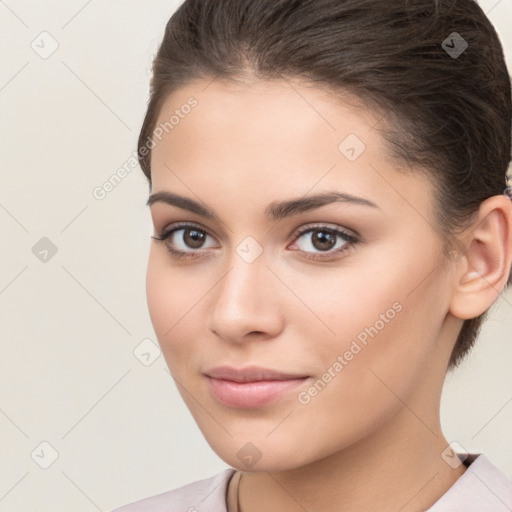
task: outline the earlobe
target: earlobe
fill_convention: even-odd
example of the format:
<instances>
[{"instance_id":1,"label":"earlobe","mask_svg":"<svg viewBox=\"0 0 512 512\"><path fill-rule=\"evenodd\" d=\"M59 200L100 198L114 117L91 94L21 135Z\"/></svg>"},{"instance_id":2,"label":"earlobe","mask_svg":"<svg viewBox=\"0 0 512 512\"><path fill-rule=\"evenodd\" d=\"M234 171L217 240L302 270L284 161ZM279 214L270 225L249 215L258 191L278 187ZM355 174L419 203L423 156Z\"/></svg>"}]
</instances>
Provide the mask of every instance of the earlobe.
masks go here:
<instances>
[{"instance_id":1,"label":"earlobe","mask_svg":"<svg viewBox=\"0 0 512 512\"><path fill-rule=\"evenodd\" d=\"M464 232L464 236L466 252L459 258L456 264L457 268L454 277L454 288L449 311L455 316L462 319L475 318L487 310L495 301L502 291L507 281L512 263L512 202L506 196L493 196L482 203L477 215L471 225Z\"/></svg>"}]
</instances>

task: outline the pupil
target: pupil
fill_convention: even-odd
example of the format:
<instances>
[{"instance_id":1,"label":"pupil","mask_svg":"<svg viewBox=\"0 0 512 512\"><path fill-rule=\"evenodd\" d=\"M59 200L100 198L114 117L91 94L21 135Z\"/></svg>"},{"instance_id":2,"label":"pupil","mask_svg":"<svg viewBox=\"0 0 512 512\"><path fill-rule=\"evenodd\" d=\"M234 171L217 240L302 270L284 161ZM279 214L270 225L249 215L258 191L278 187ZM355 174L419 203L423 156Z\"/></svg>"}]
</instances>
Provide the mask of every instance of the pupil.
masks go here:
<instances>
[{"instance_id":1,"label":"pupil","mask_svg":"<svg viewBox=\"0 0 512 512\"><path fill-rule=\"evenodd\" d=\"M323 231L313 233L313 240L312 242L315 248L319 250L327 250L332 248L335 244L335 236L331 233Z\"/></svg>"},{"instance_id":2,"label":"pupil","mask_svg":"<svg viewBox=\"0 0 512 512\"><path fill-rule=\"evenodd\" d=\"M192 248L198 248L202 245L204 237L204 233L195 229L191 228L185 230L184 235L184 240L187 245Z\"/></svg>"}]
</instances>

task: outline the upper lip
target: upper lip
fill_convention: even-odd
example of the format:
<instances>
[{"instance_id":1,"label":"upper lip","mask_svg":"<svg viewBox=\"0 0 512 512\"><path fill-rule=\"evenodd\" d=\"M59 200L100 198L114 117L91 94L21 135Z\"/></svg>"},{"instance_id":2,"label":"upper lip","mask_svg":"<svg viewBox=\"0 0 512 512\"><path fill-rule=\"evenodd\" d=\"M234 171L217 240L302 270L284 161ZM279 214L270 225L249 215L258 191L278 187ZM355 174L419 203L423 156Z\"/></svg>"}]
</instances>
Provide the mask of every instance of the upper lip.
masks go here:
<instances>
[{"instance_id":1,"label":"upper lip","mask_svg":"<svg viewBox=\"0 0 512 512\"><path fill-rule=\"evenodd\" d=\"M286 373L268 368L253 366L244 367L239 369L227 366L220 366L209 369L204 374L213 378L238 382L248 382L272 380L288 380L308 377L306 375L302 375Z\"/></svg>"}]
</instances>

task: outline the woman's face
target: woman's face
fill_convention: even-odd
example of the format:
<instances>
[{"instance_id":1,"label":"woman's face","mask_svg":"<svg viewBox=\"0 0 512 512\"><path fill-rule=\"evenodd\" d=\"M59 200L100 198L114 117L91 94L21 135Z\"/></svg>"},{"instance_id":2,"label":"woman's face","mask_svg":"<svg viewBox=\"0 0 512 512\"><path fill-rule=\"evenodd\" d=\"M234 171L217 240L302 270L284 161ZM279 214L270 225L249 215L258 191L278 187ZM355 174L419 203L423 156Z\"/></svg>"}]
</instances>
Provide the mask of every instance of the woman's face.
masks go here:
<instances>
[{"instance_id":1,"label":"woman's face","mask_svg":"<svg viewBox=\"0 0 512 512\"><path fill-rule=\"evenodd\" d=\"M150 207L155 235L175 229L166 241L152 240L147 275L147 295L150 314L163 354L183 398L211 447L230 465L246 470L279 470L297 467L343 450L365 439L377 439L383 431L407 432L408 421L420 419L427 427L436 428L437 400L459 321L449 315L451 265L446 265L434 219L432 187L419 172L398 172L378 130L379 117L329 96L319 89L285 81L257 82L239 87L217 80L192 84L172 94L162 108L152 142L152 194L167 193L182 197L181 207L157 197ZM261 383L229 383L232 376L216 379L206 376L222 365L241 370L258 366L282 374L280 382L261 372L246 375L246 380L267 380ZM184 251L186 257L179 257L170 250Z\"/></svg>"}]
</instances>

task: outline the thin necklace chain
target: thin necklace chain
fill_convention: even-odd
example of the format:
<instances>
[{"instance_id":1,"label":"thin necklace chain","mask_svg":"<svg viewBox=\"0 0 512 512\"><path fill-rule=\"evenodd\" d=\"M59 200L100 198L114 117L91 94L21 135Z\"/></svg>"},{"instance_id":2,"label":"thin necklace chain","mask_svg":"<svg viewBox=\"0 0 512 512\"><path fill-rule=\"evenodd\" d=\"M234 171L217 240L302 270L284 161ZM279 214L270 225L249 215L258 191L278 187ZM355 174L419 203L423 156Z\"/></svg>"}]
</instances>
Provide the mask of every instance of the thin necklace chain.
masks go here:
<instances>
[{"instance_id":1,"label":"thin necklace chain","mask_svg":"<svg viewBox=\"0 0 512 512\"><path fill-rule=\"evenodd\" d=\"M238 481L237 490L236 507L236 511L234 512L240 512L240 508L239 497L240 487L241 479L243 475L243 473L241 473Z\"/></svg>"}]
</instances>

